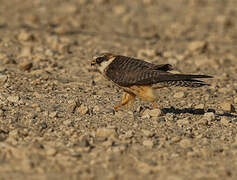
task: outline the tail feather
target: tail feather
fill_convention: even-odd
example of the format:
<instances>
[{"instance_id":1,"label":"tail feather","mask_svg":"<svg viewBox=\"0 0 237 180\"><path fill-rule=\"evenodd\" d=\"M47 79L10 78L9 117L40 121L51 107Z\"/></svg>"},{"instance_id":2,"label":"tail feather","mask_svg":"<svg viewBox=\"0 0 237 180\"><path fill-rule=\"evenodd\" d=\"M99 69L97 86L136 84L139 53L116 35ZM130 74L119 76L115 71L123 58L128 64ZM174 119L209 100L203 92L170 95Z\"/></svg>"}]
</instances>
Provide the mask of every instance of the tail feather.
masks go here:
<instances>
[{"instance_id":1,"label":"tail feather","mask_svg":"<svg viewBox=\"0 0 237 180\"><path fill-rule=\"evenodd\" d=\"M166 85L167 86L171 86L188 87L193 87L191 88L206 86L210 86L210 84L203 82L205 81L196 80L196 78L212 78L212 76L204 75L197 75L181 74L173 74L168 77L166 77L166 78L162 83Z\"/></svg>"},{"instance_id":2,"label":"tail feather","mask_svg":"<svg viewBox=\"0 0 237 180\"><path fill-rule=\"evenodd\" d=\"M202 81L196 80L179 80L177 81L169 81L163 82L165 85L169 87L170 86L186 87L191 87L193 88L205 86L209 86L211 85Z\"/></svg>"},{"instance_id":3,"label":"tail feather","mask_svg":"<svg viewBox=\"0 0 237 180\"><path fill-rule=\"evenodd\" d=\"M197 78L214 78L212 76L206 75L197 75L183 74L173 74L169 77L177 80L189 80Z\"/></svg>"}]
</instances>

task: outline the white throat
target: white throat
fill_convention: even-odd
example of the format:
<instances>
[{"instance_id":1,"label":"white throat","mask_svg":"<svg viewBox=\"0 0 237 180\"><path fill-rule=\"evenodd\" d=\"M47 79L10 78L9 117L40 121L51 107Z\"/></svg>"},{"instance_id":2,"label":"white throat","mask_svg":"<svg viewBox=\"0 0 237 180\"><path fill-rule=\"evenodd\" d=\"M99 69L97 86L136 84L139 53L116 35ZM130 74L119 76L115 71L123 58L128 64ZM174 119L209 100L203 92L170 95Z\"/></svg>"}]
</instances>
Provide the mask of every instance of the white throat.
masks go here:
<instances>
[{"instance_id":1,"label":"white throat","mask_svg":"<svg viewBox=\"0 0 237 180\"><path fill-rule=\"evenodd\" d=\"M112 58L107 61L100 62L102 63L98 66L98 69L102 74L106 68L115 58L114 56L113 58Z\"/></svg>"}]
</instances>

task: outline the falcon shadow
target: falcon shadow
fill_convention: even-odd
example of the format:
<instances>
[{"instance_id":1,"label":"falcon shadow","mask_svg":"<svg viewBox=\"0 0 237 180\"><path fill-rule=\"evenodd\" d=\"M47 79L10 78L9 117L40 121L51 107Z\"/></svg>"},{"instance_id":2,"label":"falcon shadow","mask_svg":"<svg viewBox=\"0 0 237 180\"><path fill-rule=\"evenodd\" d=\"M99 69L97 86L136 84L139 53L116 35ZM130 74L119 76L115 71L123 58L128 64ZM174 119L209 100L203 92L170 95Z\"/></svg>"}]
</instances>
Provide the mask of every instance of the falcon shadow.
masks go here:
<instances>
[{"instance_id":1,"label":"falcon shadow","mask_svg":"<svg viewBox=\"0 0 237 180\"><path fill-rule=\"evenodd\" d=\"M221 114L222 113L216 113L216 110L214 109L207 109L207 111L206 111L203 109L187 108L180 109L172 107L168 108L163 108L161 109L164 114L170 113L177 114L181 114L186 113L196 115L203 115L207 112L212 112L216 114L218 116L223 117L221 116L226 117L230 117L237 118L237 115L229 113L226 112Z\"/></svg>"}]
</instances>

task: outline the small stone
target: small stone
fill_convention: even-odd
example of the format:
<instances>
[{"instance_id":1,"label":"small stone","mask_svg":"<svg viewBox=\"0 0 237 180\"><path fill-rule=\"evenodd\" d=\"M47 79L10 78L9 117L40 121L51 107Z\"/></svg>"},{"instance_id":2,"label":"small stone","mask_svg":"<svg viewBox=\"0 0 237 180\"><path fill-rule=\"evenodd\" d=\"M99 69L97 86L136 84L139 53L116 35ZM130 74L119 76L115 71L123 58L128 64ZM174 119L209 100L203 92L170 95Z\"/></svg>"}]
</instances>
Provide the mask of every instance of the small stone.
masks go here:
<instances>
[{"instance_id":1,"label":"small stone","mask_svg":"<svg viewBox=\"0 0 237 180\"><path fill-rule=\"evenodd\" d=\"M142 131L144 135L144 136L148 137L152 137L154 134L154 133L148 130L142 130Z\"/></svg>"},{"instance_id":2,"label":"small stone","mask_svg":"<svg viewBox=\"0 0 237 180\"><path fill-rule=\"evenodd\" d=\"M155 109L149 110L151 109L147 109L142 113L142 117L144 118L157 117L161 115L162 115L162 111L159 109Z\"/></svg>"},{"instance_id":3,"label":"small stone","mask_svg":"<svg viewBox=\"0 0 237 180\"><path fill-rule=\"evenodd\" d=\"M55 110L53 113L52 111L49 115L50 118L54 118L57 117L58 114Z\"/></svg>"},{"instance_id":4,"label":"small stone","mask_svg":"<svg viewBox=\"0 0 237 180\"><path fill-rule=\"evenodd\" d=\"M182 139L179 143L182 148L188 148L192 147L192 143L191 140L187 139Z\"/></svg>"},{"instance_id":5,"label":"small stone","mask_svg":"<svg viewBox=\"0 0 237 180\"><path fill-rule=\"evenodd\" d=\"M19 96L9 96L7 99L8 101L14 103L18 103L20 99Z\"/></svg>"},{"instance_id":6,"label":"small stone","mask_svg":"<svg viewBox=\"0 0 237 180\"><path fill-rule=\"evenodd\" d=\"M77 110L79 113L83 115L88 113L89 111L88 107L82 104Z\"/></svg>"},{"instance_id":7,"label":"small stone","mask_svg":"<svg viewBox=\"0 0 237 180\"><path fill-rule=\"evenodd\" d=\"M68 103L68 110L72 113L74 113L79 104L80 103L73 100L69 100Z\"/></svg>"},{"instance_id":8,"label":"small stone","mask_svg":"<svg viewBox=\"0 0 237 180\"><path fill-rule=\"evenodd\" d=\"M152 117L157 117L162 115L162 111L159 109L152 109L151 111L150 109L149 115Z\"/></svg>"},{"instance_id":9,"label":"small stone","mask_svg":"<svg viewBox=\"0 0 237 180\"><path fill-rule=\"evenodd\" d=\"M15 129L15 130L10 131L9 133L9 137L13 138L17 138L19 133L18 134L18 130Z\"/></svg>"},{"instance_id":10,"label":"small stone","mask_svg":"<svg viewBox=\"0 0 237 180\"><path fill-rule=\"evenodd\" d=\"M101 109L100 108L97 104L95 107L94 105L93 112L100 112Z\"/></svg>"},{"instance_id":11,"label":"small stone","mask_svg":"<svg viewBox=\"0 0 237 180\"><path fill-rule=\"evenodd\" d=\"M39 124L42 130L47 128L48 126L46 122L44 121Z\"/></svg>"},{"instance_id":12,"label":"small stone","mask_svg":"<svg viewBox=\"0 0 237 180\"><path fill-rule=\"evenodd\" d=\"M98 137L107 138L112 137L116 137L117 135L116 131L114 130L116 129L108 128L99 128L98 130L97 128L96 135Z\"/></svg>"},{"instance_id":13,"label":"small stone","mask_svg":"<svg viewBox=\"0 0 237 180\"><path fill-rule=\"evenodd\" d=\"M184 92L180 91L182 92L178 92L174 94L174 98L183 98L185 96Z\"/></svg>"},{"instance_id":14,"label":"small stone","mask_svg":"<svg viewBox=\"0 0 237 180\"><path fill-rule=\"evenodd\" d=\"M33 65L32 62L28 61L24 61L20 63L19 66L21 70L27 71L31 69Z\"/></svg>"},{"instance_id":15,"label":"small stone","mask_svg":"<svg viewBox=\"0 0 237 180\"><path fill-rule=\"evenodd\" d=\"M121 153L125 151L126 150L126 146L120 145L121 146L116 146L111 149L113 151L111 152L117 153Z\"/></svg>"},{"instance_id":16,"label":"small stone","mask_svg":"<svg viewBox=\"0 0 237 180\"><path fill-rule=\"evenodd\" d=\"M134 136L134 132L132 130L128 130L125 134L125 137L128 138L132 138Z\"/></svg>"},{"instance_id":17,"label":"small stone","mask_svg":"<svg viewBox=\"0 0 237 180\"><path fill-rule=\"evenodd\" d=\"M53 51L49 49L48 48L45 52L45 55L50 57L54 55Z\"/></svg>"},{"instance_id":18,"label":"small stone","mask_svg":"<svg viewBox=\"0 0 237 180\"><path fill-rule=\"evenodd\" d=\"M179 136L174 136L176 137L171 138L171 141L175 143L179 142L181 139Z\"/></svg>"},{"instance_id":19,"label":"small stone","mask_svg":"<svg viewBox=\"0 0 237 180\"><path fill-rule=\"evenodd\" d=\"M0 53L0 59L1 61L6 58L7 58L7 55L5 54Z\"/></svg>"},{"instance_id":20,"label":"small stone","mask_svg":"<svg viewBox=\"0 0 237 180\"><path fill-rule=\"evenodd\" d=\"M149 113L150 111L151 110L147 109L142 113L142 117L143 119L148 118L149 119L151 117Z\"/></svg>"},{"instance_id":21,"label":"small stone","mask_svg":"<svg viewBox=\"0 0 237 180\"><path fill-rule=\"evenodd\" d=\"M196 109L204 109L205 107L205 105L203 104L198 104L200 105L196 105L195 108Z\"/></svg>"},{"instance_id":22,"label":"small stone","mask_svg":"<svg viewBox=\"0 0 237 180\"><path fill-rule=\"evenodd\" d=\"M20 57L28 57L32 55L32 47L28 46L26 46L22 48L20 55Z\"/></svg>"},{"instance_id":23,"label":"small stone","mask_svg":"<svg viewBox=\"0 0 237 180\"><path fill-rule=\"evenodd\" d=\"M69 119L69 120L62 121L64 122L62 123L66 126L71 126L73 123L73 121Z\"/></svg>"},{"instance_id":24,"label":"small stone","mask_svg":"<svg viewBox=\"0 0 237 180\"><path fill-rule=\"evenodd\" d=\"M9 76L0 74L0 83L1 85L5 83L7 81L8 77Z\"/></svg>"},{"instance_id":25,"label":"small stone","mask_svg":"<svg viewBox=\"0 0 237 180\"><path fill-rule=\"evenodd\" d=\"M205 118L201 119L198 123L198 124L205 125L205 126L209 124L209 121L206 119Z\"/></svg>"},{"instance_id":26,"label":"small stone","mask_svg":"<svg viewBox=\"0 0 237 180\"><path fill-rule=\"evenodd\" d=\"M151 148L155 145L154 144L152 140L144 140L143 143L144 146Z\"/></svg>"},{"instance_id":27,"label":"small stone","mask_svg":"<svg viewBox=\"0 0 237 180\"><path fill-rule=\"evenodd\" d=\"M237 104L237 97L234 98L234 103Z\"/></svg>"},{"instance_id":28,"label":"small stone","mask_svg":"<svg viewBox=\"0 0 237 180\"><path fill-rule=\"evenodd\" d=\"M221 124L226 125L224 126L228 126L230 122L227 117L221 117L221 121L220 119Z\"/></svg>"},{"instance_id":29,"label":"small stone","mask_svg":"<svg viewBox=\"0 0 237 180\"><path fill-rule=\"evenodd\" d=\"M19 33L18 38L20 41L28 41L34 38L32 34L28 32L24 31L23 31Z\"/></svg>"},{"instance_id":30,"label":"small stone","mask_svg":"<svg viewBox=\"0 0 237 180\"><path fill-rule=\"evenodd\" d=\"M57 151L55 148L48 148L47 150L46 148L46 153L48 156L52 156L56 155Z\"/></svg>"},{"instance_id":31,"label":"small stone","mask_svg":"<svg viewBox=\"0 0 237 180\"><path fill-rule=\"evenodd\" d=\"M212 112L208 112L204 114L204 119L209 120L207 121L211 121L215 120L215 114Z\"/></svg>"},{"instance_id":32,"label":"small stone","mask_svg":"<svg viewBox=\"0 0 237 180\"><path fill-rule=\"evenodd\" d=\"M204 41L194 41L190 43L188 47L190 51L195 51L201 49L202 49L206 46L206 42Z\"/></svg>"},{"instance_id":33,"label":"small stone","mask_svg":"<svg viewBox=\"0 0 237 180\"><path fill-rule=\"evenodd\" d=\"M114 141L110 140L106 141L105 140L102 144L102 146L107 147L111 147L113 145Z\"/></svg>"},{"instance_id":34,"label":"small stone","mask_svg":"<svg viewBox=\"0 0 237 180\"><path fill-rule=\"evenodd\" d=\"M165 120L166 121L175 121L176 117L174 114L170 113L166 113Z\"/></svg>"},{"instance_id":35,"label":"small stone","mask_svg":"<svg viewBox=\"0 0 237 180\"><path fill-rule=\"evenodd\" d=\"M222 104L221 102L221 107L223 111L228 112L235 112L235 108L234 107L231 103L227 102L223 102Z\"/></svg>"}]
</instances>

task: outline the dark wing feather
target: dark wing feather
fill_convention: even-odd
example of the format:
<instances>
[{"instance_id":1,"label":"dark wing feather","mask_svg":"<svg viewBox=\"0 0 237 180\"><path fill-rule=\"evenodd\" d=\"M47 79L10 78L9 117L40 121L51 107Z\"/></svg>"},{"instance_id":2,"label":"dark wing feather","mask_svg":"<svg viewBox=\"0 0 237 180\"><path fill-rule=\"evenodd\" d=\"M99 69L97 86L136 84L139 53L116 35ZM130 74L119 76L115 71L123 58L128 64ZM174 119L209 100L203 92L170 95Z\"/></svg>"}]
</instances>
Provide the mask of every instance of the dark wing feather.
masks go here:
<instances>
[{"instance_id":1,"label":"dark wing feather","mask_svg":"<svg viewBox=\"0 0 237 180\"><path fill-rule=\"evenodd\" d=\"M170 69L170 65L164 64L166 65L155 65L141 60L123 56L117 56L113 61L108 67L105 72L106 76L110 79L117 84L121 86L142 85L151 85L157 83L163 82L180 81L198 81L196 80L191 80L194 78L209 78L212 76L200 75L194 75L178 74L174 74L167 72L166 71Z\"/></svg>"},{"instance_id":2,"label":"dark wing feather","mask_svg":"<svg viewBox=\"0 0 237 180\"><path fill-rule=\"evenodd\" d=\"M173 69L172 65L168 64L163 64L157 65L151 64L154 66L150 68L154 70L158 70L167 71L173 70Z\"/></svg>"}]
</instances>

